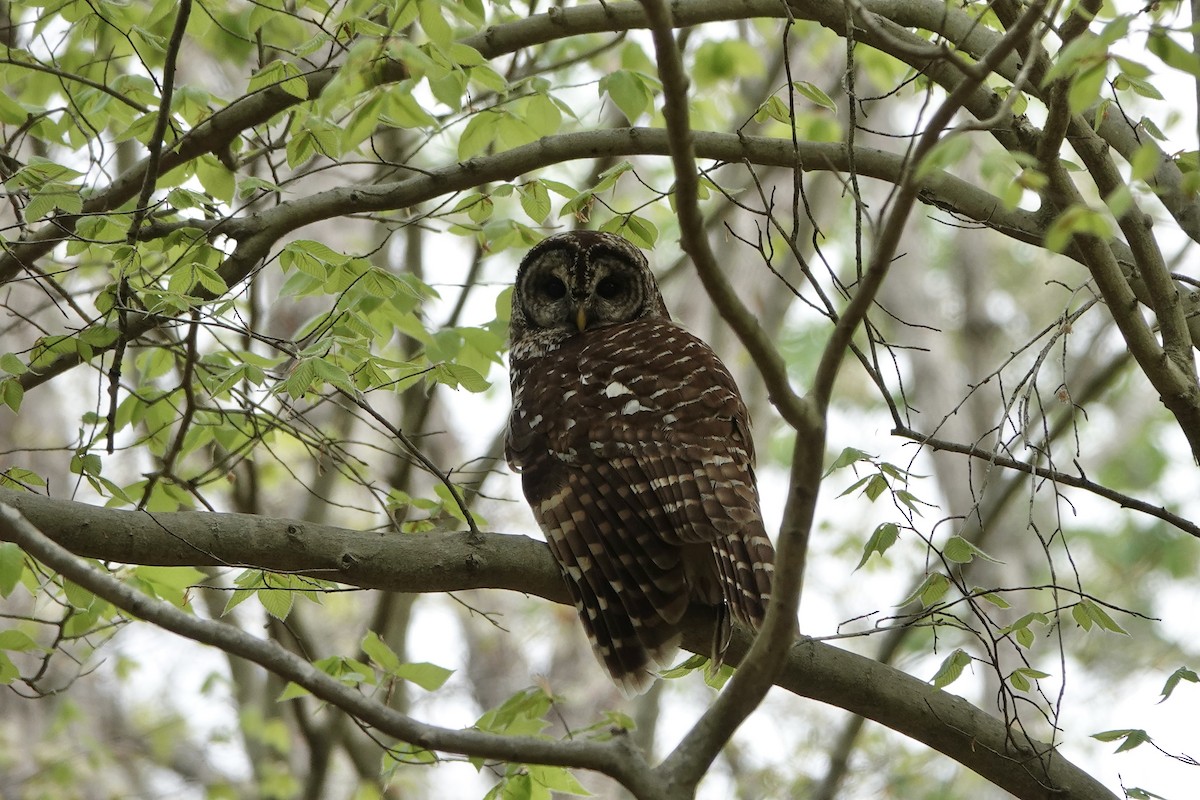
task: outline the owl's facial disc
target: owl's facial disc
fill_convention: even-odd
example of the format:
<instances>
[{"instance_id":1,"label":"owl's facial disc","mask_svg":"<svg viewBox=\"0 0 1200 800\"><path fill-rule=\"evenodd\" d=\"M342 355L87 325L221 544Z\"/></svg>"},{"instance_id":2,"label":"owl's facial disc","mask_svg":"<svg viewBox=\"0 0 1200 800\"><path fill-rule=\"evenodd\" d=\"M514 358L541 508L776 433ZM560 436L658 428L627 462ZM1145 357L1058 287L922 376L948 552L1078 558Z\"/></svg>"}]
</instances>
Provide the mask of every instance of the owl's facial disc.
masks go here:
<instances>
[{"instance_id":1,"label":"owl's facial disc","mask_svg":"<svg viewBox=\"0 0 1200 800\"><path fill-rule=\"evenodd\" d=\"M570 246L549 247L536 254L520 275L519 295L526 318L537 327L581 332L587 329L637 319L644 314L645 290L641 265L630 263L627 254L598 245L584 251Z\"/></svg>"}]
</instances>

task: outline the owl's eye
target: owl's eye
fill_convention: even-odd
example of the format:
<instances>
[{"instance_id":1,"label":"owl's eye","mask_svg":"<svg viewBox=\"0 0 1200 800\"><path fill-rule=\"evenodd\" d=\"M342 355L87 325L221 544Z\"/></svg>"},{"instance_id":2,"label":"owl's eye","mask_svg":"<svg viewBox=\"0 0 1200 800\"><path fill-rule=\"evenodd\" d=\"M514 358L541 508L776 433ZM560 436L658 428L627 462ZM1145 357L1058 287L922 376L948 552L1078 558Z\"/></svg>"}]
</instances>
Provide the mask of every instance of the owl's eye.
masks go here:
<instances>
[{"instance_id":1,"label":"owl's eye","mask_svg":"<svg viewBox=\"0 0 1200 800\"><path fill-rule=\"evenodd\" d=\"M566 286L561 279L552 276L543 281L540 288L543 294L553 300L557 300L563 298L567 292Z\"/></svg>"},{"instance_id":2,"label":"owl's eye","mask_svg":"<svg viewBox=\"0 0 1200 800\"><path fill-rule=\"evenodd\" d=\"M624 289L624 284L620 281L612 277L608 277L601 280L596 287L596 292L601 298L609 300L613 299L619 295Z\"/></svg>"}]
</instances>

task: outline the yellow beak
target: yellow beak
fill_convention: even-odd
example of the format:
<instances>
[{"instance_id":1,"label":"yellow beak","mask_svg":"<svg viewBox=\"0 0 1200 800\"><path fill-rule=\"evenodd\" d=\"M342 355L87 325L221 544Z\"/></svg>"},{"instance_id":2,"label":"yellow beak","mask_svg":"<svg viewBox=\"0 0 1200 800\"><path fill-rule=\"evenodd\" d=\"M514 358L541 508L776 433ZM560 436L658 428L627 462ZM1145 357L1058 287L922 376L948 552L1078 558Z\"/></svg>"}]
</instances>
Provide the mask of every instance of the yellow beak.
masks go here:
<instances>
[{"instance_id":1,"label":"yellow beak","mask_svg":"<svg viewBox=\"0 0 1200 800\"><path fill-rule=\"evenodd\" d=\"M580 306L577 312L575 320L578 329L581 333L585 330L587 323L587 316L585 306Z\"/></svg>"}]
</instances>

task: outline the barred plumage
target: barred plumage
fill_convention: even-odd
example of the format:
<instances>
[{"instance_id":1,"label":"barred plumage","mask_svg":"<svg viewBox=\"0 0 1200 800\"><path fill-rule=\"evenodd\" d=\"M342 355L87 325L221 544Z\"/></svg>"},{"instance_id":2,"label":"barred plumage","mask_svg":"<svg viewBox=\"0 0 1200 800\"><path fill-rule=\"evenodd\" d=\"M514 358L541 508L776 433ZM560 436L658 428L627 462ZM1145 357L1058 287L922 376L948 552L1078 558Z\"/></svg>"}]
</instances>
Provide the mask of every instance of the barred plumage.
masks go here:
<instances>
[{"instance_id":1,"label":"barred plumage","mask_svg":"<svg viewBox=\"0 0 1200 800\"><path fill-rule=\"evenodd\" d=\"M513 400L506 450L510 466L521 473L524 493L560 567L597 656L618 685L628 693L644 691L653 679L653 663L666 664L679 640L677 625L692 600L718 608L720 623L714 638L713 656L719 662L729 638L729 615L754 627L760 626L771 591L774 552L763 525L753 471L753 450L746 410L728 370L706 344L671 321L643 253L624 239L610 234L581 231L552 236L535 246L520 264L513 300L511 339L511 381Z\"/></svg>"}]
</instances>

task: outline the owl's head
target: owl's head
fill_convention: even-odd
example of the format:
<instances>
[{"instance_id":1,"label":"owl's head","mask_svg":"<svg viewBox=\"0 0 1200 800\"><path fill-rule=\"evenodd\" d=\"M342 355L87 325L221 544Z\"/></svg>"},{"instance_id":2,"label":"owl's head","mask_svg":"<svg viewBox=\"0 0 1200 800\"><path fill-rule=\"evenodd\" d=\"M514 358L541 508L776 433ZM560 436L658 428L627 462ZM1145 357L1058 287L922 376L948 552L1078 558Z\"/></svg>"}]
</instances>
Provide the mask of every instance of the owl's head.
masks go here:
<instances>
[{"instance_id":1,"label":"owl's head","mask_svg":"<svg viewBox=\"0 0 1200 800\"><path fill-rule=\"evenodd\" d=\"M526 331L540 330L555 331L565 338L587 330L644 318L670 318L644 253L625 239L610 233L587 231L574 231L550 236L532 248L522 261L517 275L513 297L512 332L514 342Z\"/></svg>"}]
</instances>

